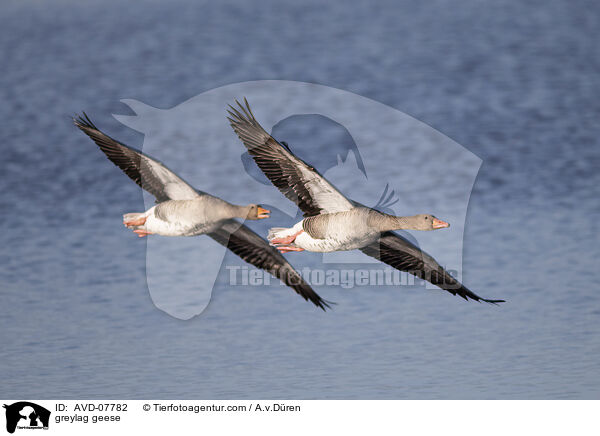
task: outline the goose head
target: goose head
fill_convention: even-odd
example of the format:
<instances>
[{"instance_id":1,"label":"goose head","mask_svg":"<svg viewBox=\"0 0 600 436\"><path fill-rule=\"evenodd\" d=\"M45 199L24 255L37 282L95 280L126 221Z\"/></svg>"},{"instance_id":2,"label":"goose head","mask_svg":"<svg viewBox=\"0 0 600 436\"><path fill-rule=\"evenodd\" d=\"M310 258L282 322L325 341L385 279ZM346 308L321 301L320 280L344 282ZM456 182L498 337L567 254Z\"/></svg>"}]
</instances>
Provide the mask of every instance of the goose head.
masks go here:
<instances>
[{"instance_id":1,"label":"goose head","mask_svg":"<svg viewBox=\"0 0 600 436\"><path fill-rule=\"evenodd\" d=\"M408 217L397 217L402 219L404 225L406 225L405 229L427 231L440 229L444 228L448 228L450 224L430 214L419 214L414 216Z\"/></svg>"},{"instance_id":2,"label":"goose head","mask_svg":"<svg viewBox=\"0 0 600 436\"><path fill-rule=\"evenodd\" d=\"M411 230L430 231L449 227L450 224L430 214L420 214L412 216L395 216L377 212L370 215L371 221L369 224L381 231L396 230Z\"/></svg>"},{"instance_id":3,"label":"goose head","mask_svg":"<svg viewBox=\"0 0 600 436\"><path fill-rule=\"evenodd\" d=\"M255 220L269 218L270 211L256 204L252 204L247 206L247 214L244 218L251 220Z\"/></svg>"}]
</instances>

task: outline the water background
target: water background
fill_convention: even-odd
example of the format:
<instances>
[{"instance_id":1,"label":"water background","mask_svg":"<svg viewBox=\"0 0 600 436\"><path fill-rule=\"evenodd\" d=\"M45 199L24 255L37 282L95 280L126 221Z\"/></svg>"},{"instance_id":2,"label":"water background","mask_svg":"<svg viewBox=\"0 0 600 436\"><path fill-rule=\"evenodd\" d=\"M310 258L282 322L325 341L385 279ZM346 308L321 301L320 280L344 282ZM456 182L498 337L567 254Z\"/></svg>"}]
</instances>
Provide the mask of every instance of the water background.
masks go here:
<instances>
[{"instance_id":1,"label":"water background","mask_svg":"<svg viewBox=\"0 0 600 436\"><path fill-rule=\"evenodd\" d=\"M363 398L598 398L600 394L600 310L598 226L600 53L597 48L600 8L592 1L514 2L393 2L345 4L310 2L196 2L36 1L5 1L0 8L1 57L0 216L0 398L215 398L342 399ZM322 313L278 285L243 289L226 286L227 272L222 270L209 307L202 315L186 322L171 317L153 306L146 284L144 244L121 227L120 214L144 208L141 192L72 126L70 116L85 109L108 132L134 146L142 146L143 136L117 122L110 113L131 113L119 100L132 97L165 110L200 93L230 83L265 79L299 80L341 88L388 104L434 127L483 159L470 202L465 230L463 278L468 287L483 295L509 300L502 308L464 302L446 293L398 288L316 288L322 296L339 303L332 312ZM177 167L177 156L168 157L169 166Z\"/></svg>"}]
</instances>

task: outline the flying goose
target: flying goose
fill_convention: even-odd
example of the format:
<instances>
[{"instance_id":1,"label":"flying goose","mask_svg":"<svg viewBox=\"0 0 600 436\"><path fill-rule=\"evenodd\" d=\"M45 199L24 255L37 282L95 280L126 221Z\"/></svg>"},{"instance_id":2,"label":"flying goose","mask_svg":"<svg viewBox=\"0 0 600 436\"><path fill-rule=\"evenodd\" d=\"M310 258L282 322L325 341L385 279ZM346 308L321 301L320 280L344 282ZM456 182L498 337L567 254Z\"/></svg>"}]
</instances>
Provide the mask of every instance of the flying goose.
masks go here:
<instances>
[{"instance_id":1,"label":"flying goose","mask_svg":"<svg viewBox=\"0 0 600 436\"><path fill-rule=\"evenodd\" d=\"M401 271L406 271L466 300L470 299L496 304L504 301L481 298L456 280L429 255L407 240L392 231L399 229L431 230L448 227L449 224L431 215L425 214L412 217L395 217L364 206L347 198L311 166L294 155L289 146L285 142L280 143L264 130L254 116L246 99L245 106L236 100L238 107L230 106L228 121L261 170L280 191L303 211L305 218L290 229L274 228L268 233L271 243L278 246L282 252L307 250L312 251L331 251L357 249Z\"/></svg>"},{"instance_id":2,"label":"flying goose","mask_svg":"<svg viewBox=\"0 0 600 436\"><path fill-rule=\"evenodd\" d=\"M257 205L239 206L233 205L219 198L195 189L157 160L108 136L97 128L84 112L82 116L74 118L75 125L94 141L107 157L141 187L155 197L158 204L143 213L124 214L124 224L142 237L153 233L169 236L192 236L206 234L250 264L267 271L293 289L301 296L323 310L329 307L328 302L322 299L275 248L248 227L238 222L235 218L259 219L268 218L269 211Z\"/></svg>"},{"instance_id":3,"label":"flying goose","mask_svg":"<svg viewBox=\"0 0 600 436\"><path fill-rule=\"evenodd\" d=\"M305 218L291 228L271 228L267 240L282 252L306 250L316 252L327 252L360 249L376 241L382 232L394 230L434 230L449 227L449 224L431 215L423 214L407 217L398 217L383 213L371 208L360 206L355 206L349 210L341 212L325 213Z\"/></svg>"}]
</instances>

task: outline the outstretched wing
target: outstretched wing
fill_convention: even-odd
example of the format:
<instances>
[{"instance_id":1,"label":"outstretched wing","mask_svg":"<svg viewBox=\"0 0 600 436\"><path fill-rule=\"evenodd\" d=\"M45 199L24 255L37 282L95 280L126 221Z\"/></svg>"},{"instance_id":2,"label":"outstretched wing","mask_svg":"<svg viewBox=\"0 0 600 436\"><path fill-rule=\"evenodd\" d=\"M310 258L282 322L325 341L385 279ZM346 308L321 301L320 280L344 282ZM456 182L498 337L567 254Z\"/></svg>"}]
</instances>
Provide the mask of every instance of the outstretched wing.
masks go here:
<instances>
[{"instance_id":1,"label":"outstretched wing","mask_svg":"<svg viewBox=\"0 0 600 436\"><path fill-rule=\"evenodd\" d=\"M239 108L230 107L228 119L232 127L247 149L259 167L270 180L287 198L296 203L306 216L350 210L353 206L349 200L311 166L306 163L293 154L289 148L281 144L265 131L255 118L246 99L244 99L245 106L236 100Z\"/></svg>"},{"instance_id":2,"label":"outstretched wing","mask_svg":"<svg viewBox=\"0 0 600 436\"><path fill-rule=\"evenodd\" d=\"M327 301L323 300L275 248L270 246L266 241L246 226L234 220L228 220L217 230L208 234L212 238L232 251L244 260L258 268L265 270L282 281L294 290L307 301L309 300L318 307L324 310L330 307Z\"/></svg>"},{"instance_id":3,"label":"outstretched wing","mask_svg":"<svg viewBox=\"0 0 600 436\"><path fill-rule=\"evenodd\" d=\"M84 112L82 116L74 118L74 124L93 140L107 157L141 187L156 197L157 202L168 200L181 200L192 199L200 195L208 195L195 189L160 162L152 158L138 150L115 140L98 129Z\"/></svg>"},{"instance_id":4,"label":"outstretched wing","mask_svg":"<svg viewBox=\"0 0 600 436\"><path fill-rule=\"evenodd\" d=\"M466 300L470 299L494 304L504 302L504 300L491 300L482 298L471 291L455 279L436 262L433 258L406 239L395 233L391 232L384 232L379 239L379 240L361 249L362 252L387 264L398 270L407 272L425 280L455 295L459 295Z\"/></svg>"}]
</instances>

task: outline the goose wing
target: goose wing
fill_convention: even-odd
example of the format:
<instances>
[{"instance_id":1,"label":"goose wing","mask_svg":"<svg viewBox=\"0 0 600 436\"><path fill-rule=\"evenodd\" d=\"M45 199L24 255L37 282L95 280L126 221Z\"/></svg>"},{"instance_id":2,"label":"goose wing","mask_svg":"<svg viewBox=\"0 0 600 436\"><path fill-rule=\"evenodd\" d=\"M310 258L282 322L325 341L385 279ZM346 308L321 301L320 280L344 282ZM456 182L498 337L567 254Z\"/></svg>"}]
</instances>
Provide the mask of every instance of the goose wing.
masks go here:
<instances>
[{"instance_id":1,"label":"goose wing","mask_svg":"<svg viewBox=\"0 0 600 436\"><path fill-rule=\"evenodd\" d=\"M306 216L345 211L352 209L353 204L314 168L293 154L287 146L280 143L264 130L255 118L246 99L244 99L245 106L236 100L238 108L230 107L228 119L234 131L241 140L259 167L270 180L287 198L296 203Z\"/></svg>"},{"instance_id":2,"label":"goose wing","mask_svg":"<svg viewBox=\"0 0 600 436\"><path fill-rule=\"evenodd\" d=\"M95 126L84 112L82 116L74 118L74 124L93 140L107 157L127 175L142 188L156 197L157 202L168 200L182 200L191 199L207 194L194 188L160 162L134 148L128 146L112 138L101 131Z\"/></svg>"},{"instance_id":3,"label":"goose wing","mask_svg":"<svg viewBox=\"0 0 600 436\"><path fill-rule=\"evenodd\" d=\"M207 235L229 249L245 261L272 274L294 290L307 301L309 300L318 307L324 310L330 307L327 301L323 300L275 248L249 228L234 220L228 220L217 230Z\"/></svg>"},{"instance_id":4,"label":"goose wing","mask_svg":"<svg viewBox=\"0 0 600 436\"><path fill-rule=\"evenodd\" d=\"M379 240L361 249L362 252L387 264L398 270L408 272L433 284L455 295L459 295L466 300L470 299L494 304L504 302L504 300L491 300L482 298L471 291L455 279L446 271L429 255L401 236L393 232L385 232L380 236Z\"/></svg>"}]
</instances>

